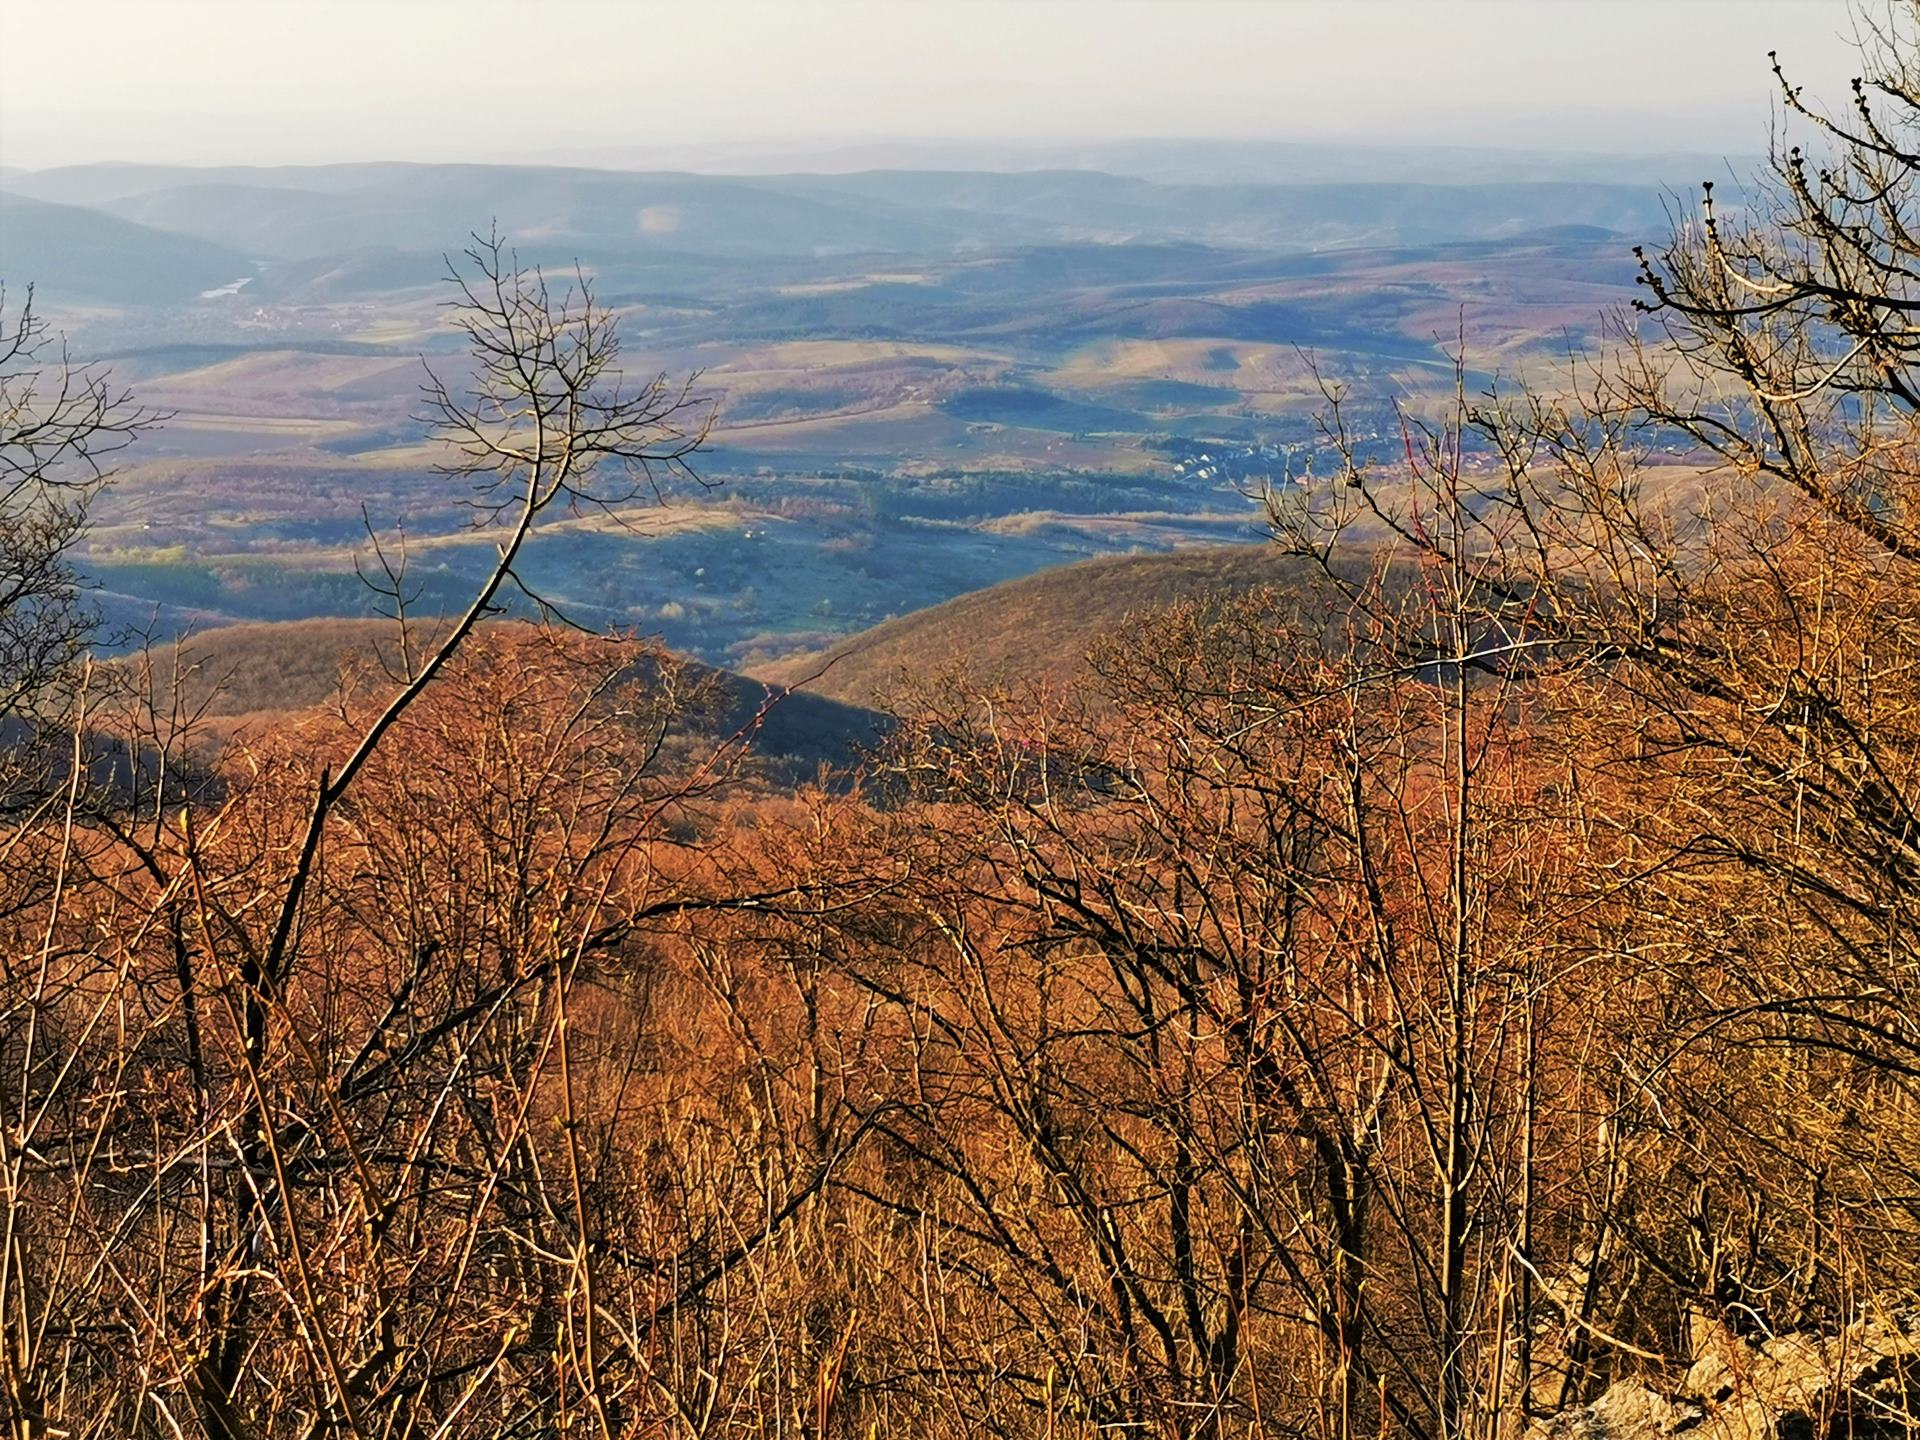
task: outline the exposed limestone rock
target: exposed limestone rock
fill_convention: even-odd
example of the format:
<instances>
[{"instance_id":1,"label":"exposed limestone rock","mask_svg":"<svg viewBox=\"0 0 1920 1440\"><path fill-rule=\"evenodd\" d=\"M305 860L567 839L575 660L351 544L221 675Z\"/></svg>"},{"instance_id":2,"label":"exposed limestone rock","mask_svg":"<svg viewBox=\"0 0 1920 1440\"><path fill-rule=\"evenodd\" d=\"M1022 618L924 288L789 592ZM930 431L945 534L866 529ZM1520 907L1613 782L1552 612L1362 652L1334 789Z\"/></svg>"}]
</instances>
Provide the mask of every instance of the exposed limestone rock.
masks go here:
<instances>
[{"instance_id":1,"label":"exposed limestone rock","mask_svg":"<svg viewBox=\"0 0 1920 1440\"><path fill-rule=\"evenodd\" d=\"M1635 1380L1617 1382L1591 1404L1560 1413L1532 1433L1543 1440L1650 1440L1694 1429L1699 1425L1703 1412L1699 1406L1664 1396Z\"/></svg>"},{"instance_id":2,"label":"exposed limestone rock","mask_svg":"<svg viewBox=\"0 0 1920 1440\"><path fill-rule=\"evenodd\" d=\"M1653 1440L1686 1432L1693 1440L1905 1440L1920 1433L1920 1314L1857 1323L1836 1336L1786 1335L1755 1344L1725 1334L1704 1346L1673 1393L1664 1393L1635 1378L1618 1382L1592 1403L1557 1415L1532 1429L1534 1440Z\"/></svg>"}]
</instances>

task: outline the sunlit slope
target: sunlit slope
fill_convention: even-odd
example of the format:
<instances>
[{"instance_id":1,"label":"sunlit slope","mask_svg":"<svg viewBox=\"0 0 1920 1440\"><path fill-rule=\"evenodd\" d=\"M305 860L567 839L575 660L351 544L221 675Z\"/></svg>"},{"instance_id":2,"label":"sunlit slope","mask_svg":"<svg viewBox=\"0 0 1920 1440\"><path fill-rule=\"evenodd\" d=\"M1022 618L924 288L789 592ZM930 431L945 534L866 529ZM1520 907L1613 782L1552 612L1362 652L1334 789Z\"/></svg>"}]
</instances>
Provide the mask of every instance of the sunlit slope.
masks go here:
<instances>
[{"instance_id":1,"label":"sunlit slope","mask_svg":"<svg viewBox=\"0 0 1920 1440\"><path fill-rule=\"evenodd\" d=\"M813 694L860 706L882 704L908 684L962 674L974 679L1068 683L1083 675L1086 653L1097 641L1120 632L1129 616L1202 596L1241 593L1267 586L1308 594L1316 587L1308 566L1268 544L1190 548L1166 554L1105 557L1052 569L984 589L881 624L837 646L762 669L758 678L803 687Z\"/></svg>"}]
</instances>

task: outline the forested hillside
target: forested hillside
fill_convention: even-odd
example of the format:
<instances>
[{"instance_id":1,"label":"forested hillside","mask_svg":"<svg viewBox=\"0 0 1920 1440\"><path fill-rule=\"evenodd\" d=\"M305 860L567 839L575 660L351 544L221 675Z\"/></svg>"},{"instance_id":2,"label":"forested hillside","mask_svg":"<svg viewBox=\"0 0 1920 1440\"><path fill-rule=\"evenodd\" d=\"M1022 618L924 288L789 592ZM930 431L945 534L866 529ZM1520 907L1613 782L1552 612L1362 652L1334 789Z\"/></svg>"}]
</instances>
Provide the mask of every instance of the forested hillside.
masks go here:
<instances>
[{"instance_id":1,"label":"forested hillside","mask_svg":"<svg viewBox=\"0 0 1920 1440\"><path fill-rule=\"evenodd\" d=\"M1828 114L1783 81L1781 105L1818 151L1780 150L1767 203L1723 218L1711 191L1639 260L1640 310L1563 382L1478 384L1470 355L1378 442L1353 393L1327 379L1309 483L1250 484L1265 547L1093 564L988 590L786 663L787 696L573 619L532 557L539 539L695 490L721 418L695 377L622 365L622 317L585 274L557 283L490 237L458 256L420 401L441 499L472 527L463 568L368 518L353 566L382 620L250 629L98 659L76 563L106 471L161 418L111 376L70 362L30 297L8 292L0 356L0 1413L20 1440L143 1437L1178 1437L1183 1440L1911 1437L1920 1425L1920 405L1913 378L1920 43L1871 46L1857 107ZM865 214L863 186L793 184L791 213Z\"/></svg>"}]
</instances>

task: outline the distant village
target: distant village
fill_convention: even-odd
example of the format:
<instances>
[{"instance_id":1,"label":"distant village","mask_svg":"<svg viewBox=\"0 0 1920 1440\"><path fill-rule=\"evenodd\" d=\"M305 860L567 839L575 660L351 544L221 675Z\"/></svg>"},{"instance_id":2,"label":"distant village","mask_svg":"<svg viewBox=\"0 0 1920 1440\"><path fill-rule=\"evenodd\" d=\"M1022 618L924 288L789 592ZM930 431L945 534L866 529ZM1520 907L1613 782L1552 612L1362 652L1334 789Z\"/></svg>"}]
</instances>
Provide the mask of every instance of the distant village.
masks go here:
<instances>
[{"instance_id":1,"label":"distant village","mask_svg":"<svg viewBox=\"0 0 1920 1440\"><path fill-rule=\"evenodd\" d=\"M1317 436L1298 439L1255 441L1169 437L1156 445L1172 458L1171 472L1179 480L1244 489L1300 482L1307 468L1307 456L1324 446ZM1369 458L1375 449L1384 453L1388 446L1377 431L1355 437L1361 451L1360 458Z\"/></svg>"}]
</instances>

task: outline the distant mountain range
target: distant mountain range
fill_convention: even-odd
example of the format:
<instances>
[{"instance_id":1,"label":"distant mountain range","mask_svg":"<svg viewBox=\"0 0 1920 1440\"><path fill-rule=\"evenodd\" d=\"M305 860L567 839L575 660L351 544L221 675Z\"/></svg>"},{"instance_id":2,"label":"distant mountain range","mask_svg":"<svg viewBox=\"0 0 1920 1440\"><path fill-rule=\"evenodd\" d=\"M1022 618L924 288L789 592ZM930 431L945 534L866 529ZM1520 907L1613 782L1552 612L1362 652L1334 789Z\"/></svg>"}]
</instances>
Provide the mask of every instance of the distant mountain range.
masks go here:
<instances>
[{"instance_id":1,"label":"distant mountain range","mask_svg":"<svg viewBox=\"0 0 1920 1440\"><path fill-rule=\"evenodd\" d=\"M264 288L312 277L314 262L351 262L352 284L374 294L432 282L440 272L437 257L474 227L495 223L531 258L605 264L648 257L741 263L847 256L949 256L1058 244L1187 244L1268 252L1498 240L1555 227L1640 234L1664 228L1664 194L1649 180L1595 179L1505 179L1446 184L1309 179L1290 183L1178 183L1073 168L1014 172L898 170L746 177L528 166L382 164L216 169L106 164L6 174L0 192L0 277L36 280L49 296L80 302L175 304L243 278Z\"/></svg>"},{"instance_id":2,"label":"distant mountain range","mask_svg":"<svg viewBox=\"0 0 1920 1440\"><path fill-rule=\"evenodd\" d=\"M1088 170L1164 183L1207 184L1419 183L1441 185L1567 181L1654 187L1689 187L1706 178L1744 177L1765 162L1759 155L1723 155L1709 150L1621 153L1463 146L1361 144L1341 142L1179 139L1052 141L922 139L839 143L724 143L669 146L607 146L526 158L540 161L633 170L677 170L740 176L795 172L830 174L879 170L997 171Z\"/></svg>"}]
</instances>

